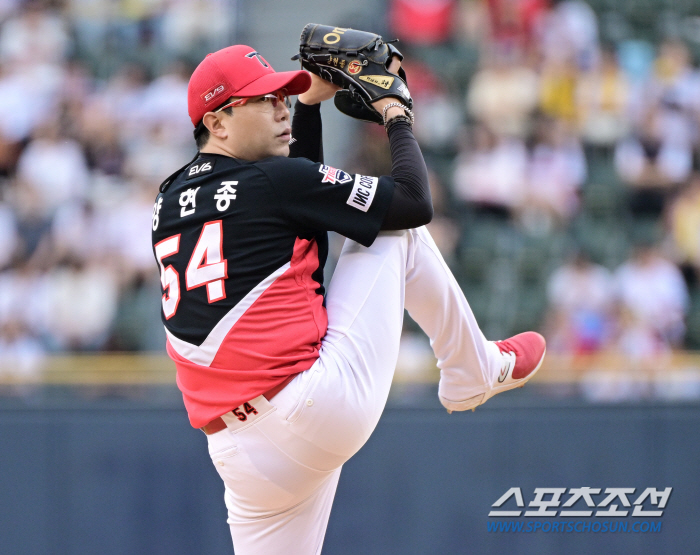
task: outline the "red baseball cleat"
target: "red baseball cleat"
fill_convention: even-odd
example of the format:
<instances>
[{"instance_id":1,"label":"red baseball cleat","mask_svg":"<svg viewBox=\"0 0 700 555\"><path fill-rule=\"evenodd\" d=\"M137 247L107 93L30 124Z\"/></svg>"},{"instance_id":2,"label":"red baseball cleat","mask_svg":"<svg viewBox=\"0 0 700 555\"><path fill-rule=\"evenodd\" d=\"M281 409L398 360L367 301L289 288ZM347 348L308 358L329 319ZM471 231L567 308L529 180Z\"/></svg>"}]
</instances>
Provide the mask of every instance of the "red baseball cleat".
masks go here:
<instances>
[{"instance_id":1,"label":"red baseball cleat","mask_svg":"<svg viewBox=\"0 0 700 555\"><path fill-rule=\"evenodd\" d=\"M544 337L538 333L529 331L514 336L508 339L494 342L504 356L504 365L498 378L498 383L503 384L513 381L519 381L521 386L540 368L545 355L546 345Z\"/></svg>"},{"instance_id":2,"label":"red baseball cleat","mask_svg":"<svg viewBox=\"0 0 700 555\"><path fill-rule=\"evenodd\" d=\"M456 401L440 398L441 402L450 413L455 410L460 411L474 409L493 396L499 393L524 386L527 381L534 376L541 366L546 352L546 343L544 337L538 333L529 331L514 336L505 340L492 342L500 349L503 362L499 373L491 385L491 389L486 393L461 401Z\"/></svg>"}]
</instances>

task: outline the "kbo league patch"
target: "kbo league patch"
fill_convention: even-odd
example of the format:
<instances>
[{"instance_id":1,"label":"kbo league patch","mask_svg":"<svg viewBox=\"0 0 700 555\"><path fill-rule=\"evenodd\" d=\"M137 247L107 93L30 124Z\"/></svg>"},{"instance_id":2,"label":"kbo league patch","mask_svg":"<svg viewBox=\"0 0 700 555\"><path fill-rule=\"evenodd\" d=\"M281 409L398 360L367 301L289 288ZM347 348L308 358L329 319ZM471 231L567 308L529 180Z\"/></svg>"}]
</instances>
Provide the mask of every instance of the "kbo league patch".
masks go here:
<instances>
[{"instance_id":1,"label":"kbo league patch","mask_svg":"<svg viewBox=\"0 0 700 555\"><path fill-rule=\"evenodd\" d=\"M341 170L325 165L321 165L319 169L320 173L324 174L323 183L327 183L337 184L335 183L344 184L350 182L352 179L351 175Z\"/></svg>"}]
</instances>

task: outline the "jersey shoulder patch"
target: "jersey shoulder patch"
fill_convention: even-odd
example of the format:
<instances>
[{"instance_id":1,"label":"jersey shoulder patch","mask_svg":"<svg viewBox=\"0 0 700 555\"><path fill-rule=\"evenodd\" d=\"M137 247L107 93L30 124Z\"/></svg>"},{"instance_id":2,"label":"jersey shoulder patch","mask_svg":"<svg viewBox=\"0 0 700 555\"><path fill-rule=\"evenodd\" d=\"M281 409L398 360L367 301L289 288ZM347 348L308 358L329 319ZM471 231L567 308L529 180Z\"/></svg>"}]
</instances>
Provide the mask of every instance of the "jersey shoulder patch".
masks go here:
<instances>
[{"instance_id":1,"label":"jersey shoulder patch","mask_svg":"<svg viewBox=\"0 0 700 555\"><path fill-rule=\"evenodd\" d=\"M319 173L323 174L324 178L322 179L322 183L340 184L344 184L352 181L352 176L345 171L321 164L319 169Z\"/></svg>"},{"instance_id":2,"label":"jersey shoulder patch","mask_svg":"<svg viewBox=\"0 0 700 555\"><path fill-rule=\"evenodd\" d=\"M190 166L186 171L186 180L187 180L202 176L210 173L214 170L215 160L209 159L205 160L199 160Z\"/></svg>"}]
</instances>

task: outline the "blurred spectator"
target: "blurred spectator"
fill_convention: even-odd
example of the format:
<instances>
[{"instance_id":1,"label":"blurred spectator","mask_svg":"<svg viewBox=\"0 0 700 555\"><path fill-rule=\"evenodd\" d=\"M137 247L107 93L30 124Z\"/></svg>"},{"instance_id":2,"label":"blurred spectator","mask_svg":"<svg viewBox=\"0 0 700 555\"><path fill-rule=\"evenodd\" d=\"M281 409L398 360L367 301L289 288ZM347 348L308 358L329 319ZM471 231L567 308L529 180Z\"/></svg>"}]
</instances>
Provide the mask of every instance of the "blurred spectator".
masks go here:
<instances>
[{"instance_id":1,"label":"blurred spectator","mask_svg":"<svg viewBox=\"0 0 700 555\"><path fill-rule=\"evenodd\" d=\"M422 116L416 119L413 129L414 134L422 148L444 152L450 152L455 142L462 123L462 114L460 105L448 92L430 67L420 62L407 61L403 66L409 76L411 93L414 103L414 111Z\"/></svg>"},{"instance_id":2,"label":"blurred spectator","mask_svg":"<svg viewBox=\"0 0 700 555\"><path fill-rule=\"evenodd\" d=\"M687 289L681 273L677 267L659 254L655 247L646 245L637 247L632 257L615 271L616 293L622 314L621 323L622 327L619 343L624 352L661 352L668 346L676 347L681 345L685 331L684 316L689 304Z\"/></svg>"},{"instance_id":3,"label":"blurred spectator","mask_svg":"<svg viewBox=\"0 0 700 555\"><path fill-rule=\"evenodd\" d=\"M109 125L111 126L97 126L86 134L90 139L85 146L85 152L88 164L91 170L98 174L110 176L119 176L123 174L126 155L120 144L118 127Z\"/></svg>"},{"instance_id":4,"label":"blurred spectator","mask_svg":"<svg viewBox=\"0 0 700 555\"><path fill-rule=\"evenodd\" d=\"M0 269L4 268L10 263L18 249L19 236L18 236L16 216L10 205L6 203L0 202Z\"/></svg>"},{"instance_id":5,"label":"blurred spectator","mask_svg":"<svg viewBox=\"0 0 700 555\"><path fill-rule=\"evenodd\" d=\"M13 141L2 134L2 130L0 130L0 178L7 178L14 172L21 150L22 146L20 142Z\"/></svg>"},{"instance_id":6,"label":"blurred spectator","mask_svg":"<svg viewBox=\"0 0 700 555\"><path fill-rule=\"evenodd\" d=\"M230 44L230 39L235 21L232 0L169 0L168 9L163 13L162 30L163 44L167 50L177 56L190 54L194 51L201 52L203 57L206 53L215 51Z\"/></svg>"},{"instance_id":7,"label":"blurred spectator","mask_svg":"<svg viewBox=\"0 0 700 555\"><path fill-rule=\"evenodd\" d=\"M669 209L668 218L670 230L679 263L687 267L692 277L691 281L697 285L700 281L700 176L695 175L689 184L675 200Z\"/></svg>"},{"instance_id":8,"label":"blurred spectator","mask_svg":"<svg viewBox=\"0 0 700 555\"><path fill-rule=\"evenodd\" d=\"M605 268L594 263L583 253L578 253L572 261L554 271L549 280L547 289L550 312L547 319L547 334L548 346L555 352L578 354L595 352L608 346L611 340L613 329L614 287L611 273Z\"/></svg>"},{"instance_id":9,"label":"blurred spectator","mask_svg":"<svg viewBox=\"0 0 700 555\"><path fill-rule=\"evenodd\" d=\"M62 79L62 71L59 67L39 68L32 66L25 66L11 70L8 66L0 64L0 131L1 141L14 151L20 147L20 143L29 138L36 126L55 115L58 108L60 91ZM5 165L6 170L14 169L13 164ZM9 160L14 163L14 156L10 156Z\"/></svg>"},{"instance_id":10,"label":"blurred spectator","mask_svg":"<svg viewBox=\"0 0 700 555\"><path fill-rule=\"evenodd\" d=\"M51 222L50 214L48 214L43 200L36 189L14 181L8 195L11 200L17 218L18 246L16 252L16 258L44 266L44 256L49 254L47 242L49 237Z\"/></svg>"},{"instance_id":11,"label":"blurred spectator","mask_svg":"<svg viewBox=\"0 0 700 555\"><path fill-rule=\"evenodd\" d=\"M5 22L0 31L0 60L5 64L30 65L37 64L53 64L58 63L65 59L70 49L70 40L65 23L60 14L45 9L39 0L29 0L23 4L23 10L15 16Z\"/></svg>"},{"instance_id":12,"label":"blurred spectator","mask_svg":"<svg viewBox=\"0 0 700 555\"><path fill-rule=\"evenodd\" d=\"M489 130L486 125L480 124L473 128L471 144L461 151L457 159L454 177L454 193L456 198L486 210L496 209L510 214L520 207L526 190L527 153L523 142L516 138L499 137Z\"/></svg>"},{"instance_id":13,"label":"blurred spectator","mask_svg":"<svg viewBox=\"0 0 700 555\"><path fill-rule=\"evenodd\" d=\"M153 254L150 239L150 232L152 223L153 201L157 193L157 186L149 188L138 183L132 183L126 190L124 196L116 200L115 205L110 207L108 220L104 222L108 227L104 238L108 240L112 252L118 256L119 264L119 279L121 283L132 279L135 274L143 275L153 272Z\"/></svg>"},{"instance_id":14,"label":"blurred spectator","mask_svg":"<svg viewBox=\"0 0 700 555\"><path fill-rule=\"evenodd\" d=\"M599 53L598 25L596 15L588 4L581 0L566 0L557 4L547 15L544 22L541 43L543 54L547 63L573 63L577 69L588 69L597 65Z\"/></svg>"},{"instance_id":15,"label":"blurred spectator","mask_svg":"<svg viewBox=\"0 0 700 555\"><path fill-rule=\"evenodd\" d=\"M602 56L600 65L596 68L582 74L579 78L576 91L576 99L579 127L584 141L593 145L608 146L614 145L617 141L627 134L628 128L628 107L630 92L630 86L625 75L618 65L614 52L605 51Z\"/></svg>"},{"instance_id":16,"label":"blurred spectator","mask_svg":"<svg viewBox=\"0 0 700 555\"><path fill-rule=\"evenodd\" d=\"M662 43L659 49L659 54L655 62L654 83L656 90L652 100L661 100L668 105L672 105L689 112L700 109L700 75L692 66L690 53L688 47L681 41L673 40Z\"/></svg>"},{"instance_id":17,"label":"blurred spectator","mask_svg":"<svg viewBox=\"0 0 700 555\"><path fill-rule=\"evenodd\" d=\"M434 212L433 219L427 227L440 251L449 264L454 258L459 237L459 228L456 222L449 217L448 195L446 190L436 173L429 168L429 180Z\"/></svg>"},{"instance_id":18,"label":"blurred spectator","mask_svg":"<svg viewBox=\"0 0 700 555\"><path fill-rule=\"evenodd\" d=\"M143 103L140 109L143 119L142 124L157 126L167 126L168 132L166 137L169 143L176 147L184 146L191 149L193 144L192 125L187 108L187 92L189 77L194 69L187 63L180 61L170 65L163 74L149 83L144 93Z\"/></svg>"},{"instance_id":19,"label":"blurred spectator","mask_svg":"<svg viewBox=\"0 0 700 555\"><path fill-rule=\"evenodd\" d=\"M549 117L565 120L572 123L576 122L578 118L576 95L579 73L577 66L570 60L557 58L545 63L542 69L540 80L540 107L542 112Z\"/></svg>"},{"instance_id":20,"label":"blurred spectator","mask_svg":"<svg viewBox=\"0 0 700 555\"><path fill-rule=\"evenodd\" d=\"M347 165L348 171L369 175L389 175L391 172L391 163L390 152L386 145L386 134L381 127L374 125L362 125L358 130L358 139L352 151L347 158Z\"/></svg>"},{"instance_id":21,"label":"blurred spectator","mask_svg":"<svg viewBox=\"0 0 700 555\"><path fill-rule=\"evenodd\" d=\"M392 34L397 36L403 41L414 44L427 45L439 44L447 41L450 37L456 9L457 0L391 0L389 7L389 19Z\"/></svg>"},{"instance_id":22,"label":"blurred spectator","mask_svg":"<svg viewBox=\"0 0 700 555\"><path fill-rule=\"evenodd\" d=\"M491 37L494 43L502 46L515 47L522 52L528 47L535 36L549 5L549 0L487 0Z\"/></svg>"},{"instance_id":23,"label":"blurred spectator","mask_svg":"<svg viewBox=\"0 0 700 555\"><path fill-rule=\"evenodd\" d=\"M92 52L101 53L106 49L106 40L111 21L115 15L117 6L109 0L66 0L66 10L75 31L79 52L87 54Z\"/></svg>"},{"instance_id":24,"label":"blurred spectator","mask_svg":"<svg viewBox=\"0 0 700 555\"><path fill-rule=\"evenodd\" d=\"M0 22L6 21L13 13L21 3L21 0L0 0Z\"/></svg>"},{"instance_id":25,"label":"blurred spectator","mask_svg":"<svg viewBox=\"0 0 700 555\"><path fill-rule=\"evenodd\" d=\"M51 213L63 202L82 198L86 195L89 179L89 174L83 150L80 143L62 136L58 121L51 121L37 129L33 140L22 153L18 162L17 175L23 185L35 191L35 198L46 215Z\"/></svg>"},{"instance_id":26,"label":"blurred spectator","mask_svg":"<svg viewBox=\"0 0 700 555\"><path fill-rule=\"evenodd\" d=\"M111 18L108 39L108 49L120 49L126 53L143 51L158 44L158 28L169 2L162 0L126 0L116 4L116 12Z\"/></svg>"},{"instance_id":27,"label":"blurred spectator","mask_svg":"<svg viewBox=\"0 0 700 555\"><path fill-rule=\"evenodd\" d=\"M47 284L44 275L26 262L18 262L16 265L0 273L0 328L6 325L11 329L21 328L23 334L26 333L34 337L39 338L45 334L49 308Z\"/></svg>"},{"instance_id":28,"label":"blurred spectator","mask_svg":"<svg viewBox=\"0 0 700 555\"><path fill-rule=\"evenodd\" d=\"M666 199L675 186L688 178L692 168L692 150L689 143L678 140L664 125L665 121L659 108L649 111L641 127L629 136L618 143L615 152L615 164L619 175L630 188L630 207L635 215L659 216L663 210Z\"/></svg>"},{"instance_id":29,"label":"blurred spectator","mask_svg":"<svg viewBox=\"0 0 700 555\"><path fill-rule=\"evenodd\" d=\"M478 48L481 45L488 43L490 36L492 26L488 9L488 4L479 0L460 0L457 6L455 22L454 36L456 40L465 45L471 45Z\"/></svg>"},{"instance_id":30,"label":"blurred spectator","mask_svg":"<svg viewBox=\"0 0 700 555\"><path fill-rule=\"evenodd\" d=\"M39 378L46 354L45 349L39 340L30 334L28 330L18 321L14 320L0 324L0 385L7 378L12 385L16 379L19 383L34 382ZM20 385L8 389L18 394L23 394L27 390ZM8 388L0 387L6 395Z\"/></svg>"},{"instance_id":31,"label":"blurred spectator","mask_svg":"<svg viewBox=\"0 0 700 555\"><path fill-rule=\"evenodd\" d=\"M98 88L88 101L85 109L83 122L84 132L88 140L94 133L100 133L99 128L103 126L112 126L118 130L120 142L126 148L133 140L137 140L142 136L143 126L144 106L148 81L147 70L138 64L130 64L122 65L119 71L108 80L105 86Z\"/></svg>"},{"instance_id":32,"label":"blurred spectator","mask_svg":"<svg viewBox=\"0 0 700 555\"><path fill-rule=\"evenodd\" d=\"M617 53L620 66L629 80L634 86L645 83L650 79L654 63L655 53L654 47L649 41L631 39L622 41L618 44Z\"/></svg>"},{"instance_id":33,"label":"blurred spectator","mask_svg":"<svg viewBox=\"0 0 700 555\"><path fill-rule=\"evenodd\" d=\"M60 103L56 108L56 116L61 123L63 133L69 136L78 138L85 144L85 139L82 135L82 120L86 102L95 89L95 84L89 70L84 63L78 60L71 60L62 67L61 82L57 93Z\"/></svg>"},{"instance_id":34,"label":"blurred spectator","mask_svg":"<svg viewBox=\"0 0 700 555\"><path fill-rule=\"evenodd\" d=\"M152 184L158 184L173 171L189 161L196 152L193 144L183 145L173 145L169 127L164 124L153 125L148 129L142 129L143 134L139 140L134 142L127 152L124 169L127 176Z\"/></svg>"},{"instance_id":35,"label":"blurred spectator","mask_svg":"<svg viewBox=\"0 0 700 555\"><path fill-rule=\"evenodd\" d=\"M70 258L83 261L96 260L106 260L108 256L107 247L107 222L104 214L99 212L91 201L77 201L69 203L64 203L58 209L53 219L51 232L52 242L52 257L54 261Z\"/></svg>"},{"instance_id":36,"label":"blurred spectator","mask_svg":"<svg viewBox=\"0 0 700 555\"><path fill-rule=\"evenodd\" d=\"M527 194L523 208L523 220L527 227L551 227L556 223L565 223L576 213L579 204L578 192L586 177L587 170L585 157L578 139L569 132L569 127L564 121L547 118L540 118L529 162Z\"/></svg>"},{"instance_id":37,"label":"blurred spectator","mask_svg":"<svg viewBox=\"0 0 700 555\"><path fill-rule=\"evenodd\" d=\"M528 132L528 117L537 105L538 97L538 76L532 69L520 63L518 50L505 48L495 48L484 61L481 69L473 76L467 95L467 105L469 113L485 124L497 134L514 135L523 138Z\"/></svg>"},{"instance_id":38,"label":"blurred spectator","mask_svg":"<svg viewBox=\"0 0 700 555\"><path fill-rule=\"evenodd\" d=\"M113 271L108 267L95 262L85 264L77 259L66 258L47 275L48 303L48 316L46 329L50 346L57 350L93 350L101 348L107 340L110 327L116 313L118 294L116 279Z\"/></svg>"},{"instance_id":39,"label":"blurred spectator","mask_svg":"<svg viewBox=\"0 0 700 555\"><path fill-rule=\"evenodd\" d=\"M143 351L155 351L162 350L165 342L165 332L160 319L161 287L160 280L157 272L150 272L146 275L142 274L133 275L130 281L124 282L123 293L119 300L119 306L112 330L109 347L118 350Z\"/></svg>"}]
</instances>

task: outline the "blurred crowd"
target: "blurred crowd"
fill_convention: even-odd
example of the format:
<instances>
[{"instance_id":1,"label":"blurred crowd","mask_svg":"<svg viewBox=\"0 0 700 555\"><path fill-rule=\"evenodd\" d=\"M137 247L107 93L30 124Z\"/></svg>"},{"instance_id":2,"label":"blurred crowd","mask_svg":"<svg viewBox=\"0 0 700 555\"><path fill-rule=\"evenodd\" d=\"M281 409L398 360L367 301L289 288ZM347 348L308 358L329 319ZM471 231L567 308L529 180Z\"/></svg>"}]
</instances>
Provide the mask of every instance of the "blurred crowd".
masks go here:
<instances>
[{"instance_id":1,"label":"blurred crowd","mask_svg":"<svg viewBox=\"0 0 700 555\"><path fill-rule=\"evenodd\" d=\"M116 350L163 350L164 341L158 316L159 282L150 244L150 219L159 182L194 155L192 126L187 115L187 84L198 55L230 44L234 21L234 2L227 0L151 0L147 1L67 0L60 2L6 0L0 1L0 367L21 375L35 372L46 352Z\"/></svg>"},{"instance_id":2,"label":"blurred crowd","mask_svg":"<svg viewBox=\"0 0 700 555\"><path fill-rule=\"evenodd\" d=\"M557 256L546 256L528 291L540 291L544 305L515 320L546 331L551 351L586 353L615 348L638 358L689 345L686 324L700 268L700 75L687 44L676 35L649 42L631 35L614 40L601 38L600 13L581 0L389 0L384 34L400 38L416 114L415 132L430 167L436 216L430 229L467 292L475 265L491 265L490 258L472 258L479 225L494 225L508 236L544 241L567 238ZM236 0L0 0L0 357L18 372L31 372L46 352L163 349L158 313L159 283L150 248L148 226L158 183L192 156L194 148L186 106L187 79L203 54L233 42ZM350 169L372 174L389 173L390 162L380 126L361 126L358 147L344 162ZM602 221L626 234L621 248L614 250L614 237L599 233L595 249L576 230ZM506 304L517 289L510 288L498 302ZM519 270L506 264L501 274ZM478 315L488 326L488 310ZM521 330L495 327L504 333ZM469 297L476 307L482 299Z\"/></svg>"},{"instance_id":3,"label":"blurred crowd","mask_svg":"<svg viewBox=\"0 0 700 555\"><path fill-rule=\"evenodd\" d=\"M465 271L465 292L488 329L488 314L495 314L492 300L480 314L481 296L500 292L469 279L472 264L488 264L488 256L478 258L478 236L504 232L522 245L538 241L548 255L532 262L546 267L537 286L518 286L518 275L499 302L512 305L519 295L541 296L542 302L523 303L531 317L516 315L493 329L505 336L520 331L507 324L524 322L545 332L551 352L575 354L617 350L637 358L666 353L673 349L696 345L688 339L686 324L700 269L700 135L700 73L680 30L655 40L641 40L630 31L613 39L601 35L601 15L583 0L391 0L387 34L401 38L401 48L408 54L405 66L416 105L416 134L435 174L436 216L434 234L458 274ZM534 251L515 247L506 252L504 269L517 274L523 261L508 265L507 258L528 257ZM387 162L362 151L358 159L381 165ZM488 244L493 259L498 259L498 241ZM566 248L546 250L562 237ZM479 279L491 280L498 269Z\"/></svg>"}]
</instances>

